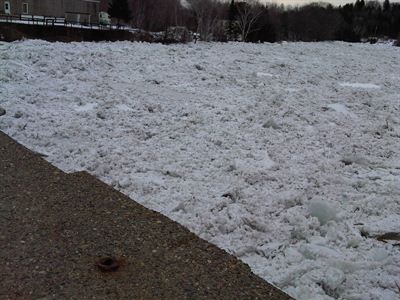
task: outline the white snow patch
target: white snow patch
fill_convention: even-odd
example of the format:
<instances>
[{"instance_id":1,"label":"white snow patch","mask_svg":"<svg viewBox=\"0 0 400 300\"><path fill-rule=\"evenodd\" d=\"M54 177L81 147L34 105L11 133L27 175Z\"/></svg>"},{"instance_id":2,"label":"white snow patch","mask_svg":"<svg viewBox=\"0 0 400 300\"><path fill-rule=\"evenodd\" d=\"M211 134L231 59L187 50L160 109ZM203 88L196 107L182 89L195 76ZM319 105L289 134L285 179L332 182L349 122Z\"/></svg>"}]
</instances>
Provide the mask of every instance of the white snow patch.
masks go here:
<instances>
[{"instance_id":1,"label":"white snow patch","mask_svg":"<svg viewBox=\"0 0 400 300\"><path fill-rule=\"evenodd\" d=\"M80 112L86 112L94 110L98 105L97 103L86 103L88 104L78 105L77 105L74 107L75 111Z\"/></svg>"},{"instance_id":2,"label":"white snow patch","mask_svg":"<svg viewBox=\"0 0 400 300\"><path fill-rule=\"evenodd\" d=\"M326 106L338 112L348 116L352 118L356 118L356 115L350 111L342 104L336 103L332 103L334 104L329 104Z\"/></svg>"},{"instance_id":3,"label":"white snow patch","mask_svg":"<svg viewBox=\"0 0 400 300\"><path fill-rule=\"evenodd\" d=\"M256 72L256 76L259 77L274 77L274 75L270 73L260 72Z\"/></svg>"},{"instance_id":4,"label":"white snow patch","mask_svg":"<svg viewBox=\"0 0 400 300\"><path fill-rule=\"evenodd\" d=\"M365 223L362 229L370 235L378 235L390 232L395 232L400 233L400 215L396 214L395 215L375 216L370 217Z\"/></svg>"},{"instance_id":5,"label":"white snow patch","mask_svg":"<svg viewBox=\"0 0 400 300\"><path fill-rule=\"evenodd\" d=\"M127 105L125 104L118 104L116 105L117 109L119 109L121 111L132 111L133 109Z\"/></svg>"},{"instance_id":6,"label":"white snow patch","mask_svg":"<svg viewBox=\"0 0 400 300\"><path fill-rule=\"evenodd\" d=\"M339 83L340 86L345 87L357 88L364 89L379 89L380 87L380 86L375 84L369 83L358 83L342 82L344 83Z\"/></svg>"}]
</instances>

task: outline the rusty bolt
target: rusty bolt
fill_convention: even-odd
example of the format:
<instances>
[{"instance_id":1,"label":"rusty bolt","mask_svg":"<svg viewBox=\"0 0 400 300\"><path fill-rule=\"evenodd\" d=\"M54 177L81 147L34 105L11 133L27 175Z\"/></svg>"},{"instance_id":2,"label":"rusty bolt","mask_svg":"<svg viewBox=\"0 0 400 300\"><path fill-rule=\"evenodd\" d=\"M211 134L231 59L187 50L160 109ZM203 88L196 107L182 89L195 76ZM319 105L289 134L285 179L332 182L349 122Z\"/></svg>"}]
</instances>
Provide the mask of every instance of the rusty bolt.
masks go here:
<instances>
[{"instance_id":1,"label":"rusty bolt","mask_svg":"<svg viewBox=\"0 0 400 300\"><path fill-rule=\"evenodd\" d=\"M99 259L96 264L99 269L103 272L112 272L117 271L120 266L118 260L113 257L104 257L100 259Z\"/></svg>"}]
</instances>

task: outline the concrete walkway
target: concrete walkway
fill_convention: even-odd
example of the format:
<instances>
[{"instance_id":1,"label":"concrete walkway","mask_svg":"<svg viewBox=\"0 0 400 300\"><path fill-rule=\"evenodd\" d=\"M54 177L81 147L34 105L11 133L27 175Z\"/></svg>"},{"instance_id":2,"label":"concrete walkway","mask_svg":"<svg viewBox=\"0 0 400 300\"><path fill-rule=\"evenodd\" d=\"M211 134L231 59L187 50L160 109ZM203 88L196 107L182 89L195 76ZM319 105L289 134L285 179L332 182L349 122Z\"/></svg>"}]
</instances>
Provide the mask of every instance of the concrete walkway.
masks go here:
<instances>
[{"instance_id":1,"label":"concrete walkway","mask_svg":"<svg viewBox=\"0 0 400 300\"><path fill-rule=\"evenodd\" d=\"M160 214L145 208L85 172L67 174L52 166L37 155L20 145L4 134L0 133L0 299L232 299L291 299L287 295L251 273L249 267L232 256L196 236L183 227Z\"/></svg>"}]
</instances>

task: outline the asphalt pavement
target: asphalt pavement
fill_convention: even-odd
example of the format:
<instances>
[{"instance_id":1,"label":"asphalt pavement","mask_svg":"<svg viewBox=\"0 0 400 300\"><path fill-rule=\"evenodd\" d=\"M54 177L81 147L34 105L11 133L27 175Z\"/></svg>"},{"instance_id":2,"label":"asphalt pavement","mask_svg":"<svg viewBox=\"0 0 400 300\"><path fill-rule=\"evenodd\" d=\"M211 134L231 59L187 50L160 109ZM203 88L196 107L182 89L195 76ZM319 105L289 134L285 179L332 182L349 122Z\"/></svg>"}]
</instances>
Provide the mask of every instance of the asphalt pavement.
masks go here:
<instances>
[{"instance_id":1,"label":"asphalt pavement","mask_svg":"<svg viewBox=\"0 0 400 300\"><path fill-rule=\"evenodd\" d=\"M215 246L201 239L177 223L160 214L146 208L85 172L67 174L48 163L40 156L17 143L0 131L0 299L277 299L292 299L284 293L252 273L247 265Z\"/></svg>"}]
</instances>

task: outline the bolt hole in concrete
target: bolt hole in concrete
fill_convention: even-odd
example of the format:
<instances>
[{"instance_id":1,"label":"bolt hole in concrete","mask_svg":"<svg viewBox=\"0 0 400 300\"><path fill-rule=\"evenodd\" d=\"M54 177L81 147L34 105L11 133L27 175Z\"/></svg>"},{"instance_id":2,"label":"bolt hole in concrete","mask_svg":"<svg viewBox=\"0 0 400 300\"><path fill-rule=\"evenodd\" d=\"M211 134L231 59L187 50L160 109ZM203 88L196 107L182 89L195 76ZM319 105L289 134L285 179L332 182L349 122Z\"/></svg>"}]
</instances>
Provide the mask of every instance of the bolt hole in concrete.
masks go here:
<instances>
[{"instance_id":1,"label":"bolt hole in concrete","mask_svg":"<svg viewBox=\"0 0 400 300\"><path fill-rule=\"evenodd\" d=\"M112 272L117 271L120 266L119 262L115 258L111 257L104 257L100 259L99 259L96 264L99 269L103 272Z\"/></svg>"}]
</instances>

